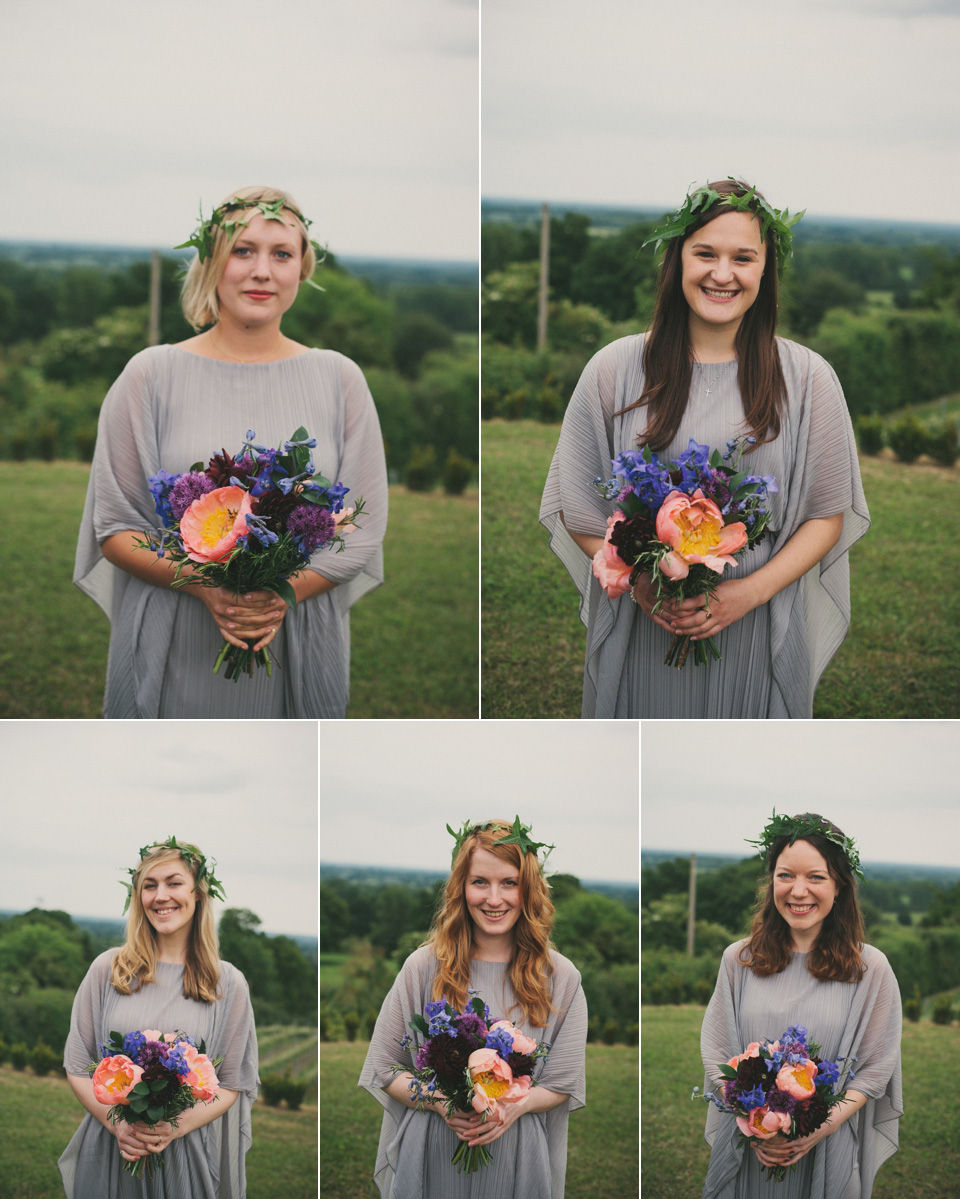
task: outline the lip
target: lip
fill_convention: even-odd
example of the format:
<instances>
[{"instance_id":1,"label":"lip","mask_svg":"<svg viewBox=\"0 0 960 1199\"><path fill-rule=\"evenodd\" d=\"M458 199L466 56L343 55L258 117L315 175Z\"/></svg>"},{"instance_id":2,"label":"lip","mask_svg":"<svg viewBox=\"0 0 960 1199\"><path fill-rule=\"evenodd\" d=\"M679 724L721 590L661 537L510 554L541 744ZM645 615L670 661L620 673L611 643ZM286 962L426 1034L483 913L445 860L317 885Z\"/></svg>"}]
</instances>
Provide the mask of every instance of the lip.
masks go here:
<instances>
[{"instance_id":1,"label":"lip","mask_svg":"<svg viewBox=\"0 0 960 1199\"><path fill-rule=\"evenodd\" d=\"M786 906L791 913L798 916L805 915L816 909L816 904L802 905L794 905L787 902ZM795 910L802 907L802 911Z\"/></svg>"},{"instance_id":2,"label":"lip","mask_svg":"<svg viewBox=\"0 0 960 1199\"><path fill-rule=\"evenodd\" d=\"M738 289L711 289L701 284L700 291L710 301L716 303L728 303L736 299L740 293Z\"/></svg>"},{"instance_id":3,"label":"lip","mask_svg":"<svg viewBox=\"0 0 960 1199\"><path fill-rule=\"evenodd\" d=\"M495 913L491 913L481 910L481 913L485 918L494 922L498 921L508 914L507 910L500 911Z\"/></svg>"},{"instance_id":4,"label":"lip","mask_svg":"<svg viewBox=\"0 0 960 1199\"><path fill-rule=\"evenodd\" d=\"M262 291L249 290L242 293L245 295L254 300L264 300L272 298L274 293Z\"/></svg>"}]
</instances>

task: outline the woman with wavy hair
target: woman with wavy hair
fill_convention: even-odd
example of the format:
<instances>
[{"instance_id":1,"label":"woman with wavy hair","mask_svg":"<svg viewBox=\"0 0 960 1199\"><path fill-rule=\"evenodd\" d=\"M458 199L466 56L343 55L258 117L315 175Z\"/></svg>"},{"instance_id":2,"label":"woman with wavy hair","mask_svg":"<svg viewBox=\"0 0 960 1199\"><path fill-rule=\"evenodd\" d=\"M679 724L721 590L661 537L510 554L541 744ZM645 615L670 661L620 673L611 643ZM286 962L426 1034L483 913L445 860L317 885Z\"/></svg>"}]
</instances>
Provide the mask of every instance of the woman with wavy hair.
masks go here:
<instances>
[{"instance_id":1,"label":"woman with wavy hair","mask_svg":"<svg viewBox=\"0 0 960 1199\"><path fill-rule=\"evenodd\" d=\"M87 1113L59 1162L67 1199L118 1199L130 1195L184 1199L241 1199L245 1192L245 1155L251 1143L251 1105L257 1098L257 1042L248 989L241 972L220 959L211 902L225 897L213 866L197 846L171 838L141 849L138 866L130 869L129 912L125 945L102 953L91 965L75 999L64 1059L69 1085ZM221 1087L214 1101L200 1102L180 1115L177 1124L110 1123L108 1106L97 1100L88 1066L103 1056L100 1048L116 1031L124 1035L149 1029L165 1033L184 1032L197 1043L204 1041L210 1058L224 1057L216 1072ZM124 1169L124 1165L162 1152L162 1169L138 1183Z\"/></svg>"},{"instance_id":2,"label":"woman with wavy hair","mask_svg":"<svg viewBox=\"0 0 960 1199\"><path fill-rule=\"evenodd\" d=\"M181 300L186 319L198 333L182 342L143 349L129 363L103 402L73 581L102 607L112 624L103 714L109 718L337 718L345 715L349 683L349 607L383 579L381 542L386 528L387 485L383 443L372 398L359 366L332 349L312 349L283 335L280 323L318 263L307 220L289 192L252 186L230 193L189 239L197 252L186 274ZM297 603L291 609L270 589L236 595L227 589L173 584L192 573L136 543L160 524L147 480L162 470L177 476L222 448L237 455L245 439L278 448L302 425L316 442L316 470L365 500L365 519L345 539L342 552L317 549L308 567L289 578ZM258 670L235 686L210 670L224 640L241 649L270 650L283 670Z\"/></svg>"},{"instance_id":3,"label":"woman with wavy hair","mask_svg":"<svg viewBox=\"0 0 960 1199\"><path fill-rule=\"evenodd\" d=\"M599 351L587 366L568 406L542 500L540 518L551 534L551 545L577 583L587 635L582 716L589 718L809 718L816 684L849 627L848 549L869 527L851 424L838 380L827 362L805 347L776 336L779 276L790 253L795 217L772 208L754 187L725 179L697 189L648 240L667 245L659 270L655 311L648 333L619 339ZM602 549L613 506L592 484L610 477L613 457L646 446L664 463L674 461L694 443L720 451L737 438L752 438L741 468L757 476L774 476L778 490L770 496L771 519L764 539L725 570L712 598L701 595L655 609L657 596L649 574L642 574L615 599L603 591L591 563ZM664 658L676 634L714 642L722 657L700 668L666 669Z\"/></svg>"},{"instance_id":4,"label":"woman with wavy hair","mask_svg":"<svg viewBox=\"0 0 960 1199\"><path fill-rule=\"evenodd\" d=\"M496 820L477 825L468 822L456 836L451 872L427 942L407 958L381 1009L359 1084L370 1092L385 1109L374 1177L383 1197L412 1196L434 1199L562 1199L565 1180L568 1115L585 1103L586 1005L577 969L549 944L554 909L536 844L518 819L513 823ZM427 1003L443 999L462 1012L471 993L478 994L496 1018L506 1019L527 1036L551 1043L550 1055L539 1066L527 1096L484 1123L477 1113L448 1115L442 1094L424 1107L413 1102L409 1087L415 1054L401 1044L412 1016L423 1013ZM474 1174L458 1174L451 1161L460 1141L472 1147L497 1145L491 1163Z\"/></svg>"},{"instance_id":5,"label":"woman with wavy hair","mask_svg":"<svg viewBox=\"0 0 960 1199\"><path fill-rule=\"evenodd\" d=\"M797 1111L792 1114L801 1137L789 1141L781 1132L765 1140L751 1138L748 1148L737 1145L737 1121L710 1106L705 1133L712 1150L703 1199L869 1199L878 1168L897 1148L902 1102L900 1054L901 1006L898 983L884 954L865 943L855 875L861 872L855 843L830 821L814 812L788 817L774 815L757 842L766 869L749 937L726 948L716 988L704 1018L701 1039L707 1093L723 1085L717 1068L754 1043L776 1039L790 1026L802 1026L820 1047L821 1060L852 1062L853 1073L840 1077L838 1088L846 1091L846 1099L832 1108L825 1123L804 1134ZM766 1181L768 1167L791 1166L782 1182Z\"/></svg>"}]
</instances>

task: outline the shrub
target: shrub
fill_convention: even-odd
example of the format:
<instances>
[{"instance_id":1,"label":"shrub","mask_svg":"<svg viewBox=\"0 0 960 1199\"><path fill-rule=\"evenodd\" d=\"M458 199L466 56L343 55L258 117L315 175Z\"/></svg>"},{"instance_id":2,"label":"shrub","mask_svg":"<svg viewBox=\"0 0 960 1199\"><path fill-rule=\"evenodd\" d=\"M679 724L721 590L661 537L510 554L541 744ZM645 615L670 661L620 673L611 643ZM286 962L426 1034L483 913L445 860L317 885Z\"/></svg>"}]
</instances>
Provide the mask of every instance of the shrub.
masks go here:
<instances>
[{"instance_id":1,"label":"shrub","mask_svg":"<svg viewBox=\"0 0 960 1199\"><path fill-rule=\"evenodd\" d=\"M10 1047L9 1056L11 1064L16 1071L24 1071L30 1055L29 1051L25 1043L21 1041L14 1044Z\"/></svg>"},{"instance_id":2,"label":"shrub","mask_svg":"<svg viewBox=\"0 0 960 1199\"><path fill-rule=\"evenodd\" d=\"M283 1090L283 1095L290 1110L295 1111L299 1110L303 1100L307 1087L307 1083L287 1078Z\"/></svg>"},{"instance_id":3,"label":"shrub","mask_svg":"<svg viewBox=\"0 0 960 1199\"><path fill-rule=\"evenodd\" d=\"M903 1004L903 1012L905 1017L910 1021L915 1023L919 1021L921 1013L922 1003L920 998L912 997L905 1000Z\"/></svg>"},{"instance_id":4,"label":"shrub","mask_svg":"<svg viewBox=\"0 0 960 1199\"><path fill-rule=\"evenodd\" d=\"M9 1047L2 1037L0 1037L0 1064L4 1063L9 1058Z\"/></svg>"},{"instance_id":5,"label":"shrub","mask_svg":"<svg viewBox=\"0 0 960 1199\"><path fill-rule=\"evenodd\" d=\"M275 1074L261 1076L260 1089L261 1097L268 1106L277 1107L285 1097L288 1078Z\"/></svg>"},{"instance_id":6,"label":"shrub","mask_svg":"<svg viewBox=\"0 0 960 1199\"><path fill-rule=\"evenodd\" d=\"M953 467L958 457L958 430L956 421L945 420L928 426L925 452L938 463L946 467Z\"/></svg>"},{"instance_id":7,"label":"shrub","mask_svg":"<svg viewBox=\"0 0 960 1199\"><path fill-rule=\"evenodd\" d=\"M608 1020L603 1026L602 1033L602 1039L604 1044L613 1045L617 1043L619 1034L619 1028L616 1022L612 1020Z\"/></svg>"},{"instance_id":8,"label":"shrub","mask_svg":"<svg viewBox=\"0 0 960 1199\"><path fill-rule=\"evenodd\" d=\"M92 462L95 448L97 433L97 427L96 422L88 422L77 429L74 434L74 444L82 462Z\"/></svg>"},{"instance_id":9,"label":"shrub","mask_svg":"<svg viewBox=\"0 0 960 1199\"><path fill-rule=\"evenodd\" d=\"M60 1055L56 1054L43 1040L38 1040L32 1052L30 1063L35 1074L39 1076L44 1076L57 1069L61 1063Z\"/></svg>"},{"instance_id":10,"label":"shrub","mask_svg":"<svg viewBox=\"0 0 960 1199\"><path fill-rule=\"evenodd\" d=\"M473 464L451 447L444 466L443 477L443 483L444 491L450 495L461 495L469 482L473 472Z\"/></svg>"},{"instance_id":11,"label":"shrub","mask_svg":"<svg viewBox=\"0 0 960 1199\"><path fill-rule=\"evenodd\" d=\"M927 433L922 424L914 413L910 412L898 421L891 424L888 431L888 440L898 459L905 463L911 463L922 453L926 452L927 444Z\"/></svg>"},{"instance_id":12,"label":"shrub","mask_svg":"<svg viewBox=\"0 0 960 1199\"><path fill-rule=\"evenodd\" d=\"M636 1046L639 1042L639 1025L636 1021L626 1025L624 1029L624 1035L625 1043L629 1046Z\"/></svg>"},{"instance_id":13,"label":"shrub","mask_svg":"<svg viewBox=\"0 0 960 1199\"><path fill-rule=\"evenodd\" d=\"M410 491L426 492L432 488L437 478L436 452L432 444L420 447L415 447L412 452L407 466L406 485Z\"/></svg>"},{"instance_id":14,"label":"shrub","mask_svg":"<svg viewBox=\"0 0 960 1199\"><path fill-rule=\"evenodd\" d=\"M941 1025L951 1025L953 1018L953 1001L951 995L943 995L934 1004L931 1011L931 1016L934 1023Z\"/></svg>"},{"instance_id":15,"label":"shrub","mask_svg":"<svg viewBox=\"0 0 960 1199\"><path fill-rule=\"evenodd\" d=\"M344 1014L343 1021L347 1039L350 1042L354 1042L361 1022L360 1016L355 1011L351 1011Z\"/></svg>"},{"instance_id":16,"label":"shrub","mask_svg":"<svg viewBox=\"0 0 960 1199\"><path fill-rule=\"evenodd\" d=\"M42 460L48 462L53 462L57 456L60 431L58 423L54 418L48 416L40 419L37 424L36 435L39 455Z\"/></svg>"},{"instance_id":17,"label":"shrub","mask_svg":"<svg viewBox=\"0 0 960 1199\"><path fill-rule=\"evenodd\" d=\"M884 446L884 425L882 419L877 416L859 416L856 422L856 432L860 451L868 455L877 455Z\"/></svg>"}]
</instances>

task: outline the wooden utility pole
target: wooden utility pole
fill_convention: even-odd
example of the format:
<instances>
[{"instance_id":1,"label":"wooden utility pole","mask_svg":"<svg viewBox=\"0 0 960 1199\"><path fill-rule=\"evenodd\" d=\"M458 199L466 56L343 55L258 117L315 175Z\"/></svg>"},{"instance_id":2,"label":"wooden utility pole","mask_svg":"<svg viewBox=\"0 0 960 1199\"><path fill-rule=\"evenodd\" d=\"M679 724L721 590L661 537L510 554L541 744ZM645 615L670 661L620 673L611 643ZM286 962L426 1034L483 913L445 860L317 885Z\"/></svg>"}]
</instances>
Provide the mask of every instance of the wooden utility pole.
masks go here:
<instances>
[{"instance_id":1,"label":"wooden utility pole","mask_svg":"<svg viewBox=\"0 0 960 1199\"><path fill-rule=\"evenodd\" d=\"M696 855L692 854L690 860L689 888L687 934L687 956L694 956L696 889Z\"/></svg>"},{"instance_id":2,"label":"wooden utility pole","mask_svg":"<svg viewBox=\"0 0 960 1199\"><path fill-rule=\"evenodd\" d=\"M541 211L540 255L540 265L538 307L538 321L537 344L538 349L546 348L547 342L547 331L549 276L550 225L549 208L548 204L543 204Z\"/></svg>"},{"instance_id":3,"label":"wooden utility pole","mask_svg":"<svg viewBox=\"0 0 960 1199\"><path fill-rule=\"evenodd\" d=\"M149 295L150 313L148 339L148 345L152 346L160 344L160 311L161 289L161 261L159 251L153 249L151 257L150 290Z\"/></svg>"}]
</instances>

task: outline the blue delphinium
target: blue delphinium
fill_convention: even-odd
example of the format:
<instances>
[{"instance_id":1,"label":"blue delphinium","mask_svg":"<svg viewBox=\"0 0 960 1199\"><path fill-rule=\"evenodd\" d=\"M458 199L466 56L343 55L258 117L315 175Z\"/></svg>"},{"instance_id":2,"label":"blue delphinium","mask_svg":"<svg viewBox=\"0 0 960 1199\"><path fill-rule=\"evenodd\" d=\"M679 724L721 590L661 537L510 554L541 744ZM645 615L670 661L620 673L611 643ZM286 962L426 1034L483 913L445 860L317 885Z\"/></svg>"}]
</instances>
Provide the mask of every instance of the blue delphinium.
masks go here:
<instances>
[{"instance_id":1,"label":"blue delphinium","mask_svg":"<svg viewBox=\"0 0 960 1199\"><path fill-rule=\"evenodd\" d=\"M484 1044L484 1048L495 1050L505 1061L513 1050L513 1038L507 1030L502 1028L496 1028L488 1032Z\"/></svg>"}]
</instances>

